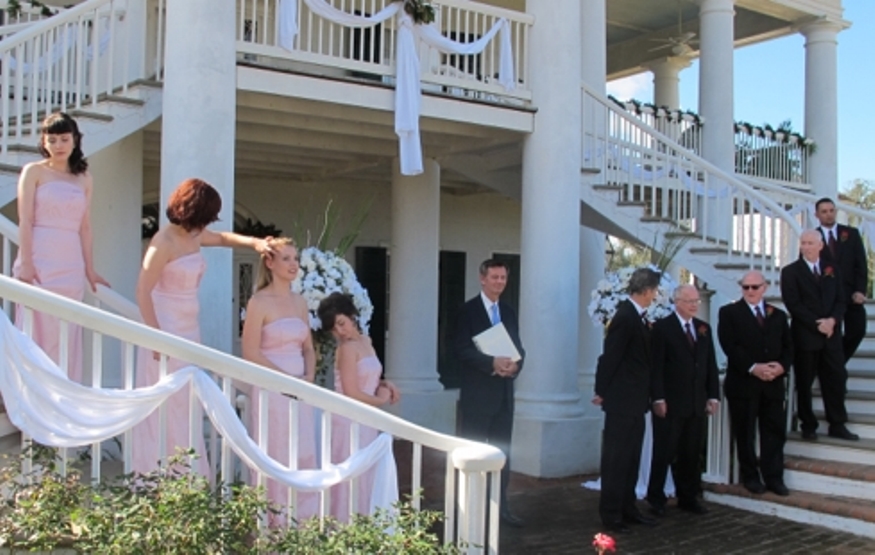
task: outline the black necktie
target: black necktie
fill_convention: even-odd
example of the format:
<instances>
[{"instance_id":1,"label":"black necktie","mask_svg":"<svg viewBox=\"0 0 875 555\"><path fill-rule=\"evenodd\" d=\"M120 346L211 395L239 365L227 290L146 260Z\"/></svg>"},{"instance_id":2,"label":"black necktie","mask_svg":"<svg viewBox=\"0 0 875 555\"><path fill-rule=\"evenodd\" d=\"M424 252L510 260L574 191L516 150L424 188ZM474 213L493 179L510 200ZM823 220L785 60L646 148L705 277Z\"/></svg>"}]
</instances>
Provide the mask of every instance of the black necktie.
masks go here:
<instances>
[{"instance_id":1,"label":"black necktie","mask_svg":"<svg viewBox=\"0 0 875 555\"><path fill-rule=\"evenodd\" d=\"M758 323L760 327L764 327L765 323L765 320L761 310L759 306L755 306L755 316Z\"/></svg>"},{"instance_id":2,"label":"black necktie","mask_svg":"<svg viewBox=\"0 0 875 555\"><path fill-rule=\"evenodd\" d=\"M685 325L686 335L690 348L693 349L695 348L695 339L689 322L686 322Z\"/></svg>"},{"instance_id":3,"label":"black necktie","mask_svg":"<svg viewBox=\"0 0 875 555\"><path fill-rule=\"evenodd\" d=\"M819 282L821 274L820 273L819 268L817 264L816 264L812 266L812 268L813 274L815 278L815 280Z\"/></svg>"},{"instance_id":4,"label":"black necktie","mask_svg":"<svg viewBox=\"0 0 875 555\"><path fill-rule=\"evenodd\" d=\"M837 254L837 245L835 235L835 233L832 229L829 233L828 245L832 255L833 259L835 259Z\"/></svg>"}]
</instances>

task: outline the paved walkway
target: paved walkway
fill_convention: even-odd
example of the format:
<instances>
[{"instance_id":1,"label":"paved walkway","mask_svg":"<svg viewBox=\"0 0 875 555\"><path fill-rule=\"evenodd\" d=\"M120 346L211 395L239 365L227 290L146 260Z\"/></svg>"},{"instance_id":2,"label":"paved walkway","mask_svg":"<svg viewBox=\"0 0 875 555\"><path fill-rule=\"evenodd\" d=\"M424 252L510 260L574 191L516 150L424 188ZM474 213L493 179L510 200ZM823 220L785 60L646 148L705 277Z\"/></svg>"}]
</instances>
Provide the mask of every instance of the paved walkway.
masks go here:
<instances>
[{"instance_id":1,"label":"paved walkway","mask_svg":"<svg viewBox=\"0 0 875 555\"><path fill-rule=\"evenodd\" d=\"M875 540L730 508L706 502L710 513L703 516L692 515L670 507L658 526L651 528L633 524L631 533L614 535L618 554L781 554L834 553L875 555ZM594 535L601 531L597 508L599 493L579 487L586 478L580 477L558 480L540 480L514 475L509 492L510 505L514 513L525 519L526 526L520 530L502 526L500 541L501 555L550 555L595 553L591 545ZM640 502L642 512L647 504Z\"/></svg>"}]
</instances>

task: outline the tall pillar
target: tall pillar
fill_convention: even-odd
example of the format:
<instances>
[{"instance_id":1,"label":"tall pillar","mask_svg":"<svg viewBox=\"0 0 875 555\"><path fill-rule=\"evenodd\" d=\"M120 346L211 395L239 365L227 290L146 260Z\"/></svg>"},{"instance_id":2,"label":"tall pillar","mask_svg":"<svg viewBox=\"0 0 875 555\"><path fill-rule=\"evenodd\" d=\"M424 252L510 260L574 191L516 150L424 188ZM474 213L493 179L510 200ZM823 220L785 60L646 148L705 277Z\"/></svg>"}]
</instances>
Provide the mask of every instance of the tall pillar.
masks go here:
<instances>
[{"instance_id":1,"label":"tall pillar","mask_svg":"<svg viewBox=\"0 0 875 555\"><path fill-rule=\"evenodd\" d=\"M416 176L402 176L397 159L394 164L392 182L392 208L390 266L390 292L389 332L386 366L387 376L402 390L401 401L389 410L406 419L441 432L453 433L455 428L455 411L456 391L445 391L439 380L437 360L439 273L440 194L440 165L433 159L424 160L424 173Z\"/></svg>"},{"instance_id":2,"label":"tall pillar","mask_svg":"<svg viewBox=\"0 0 875 555\"><path fill-rule=\"evenodd\" d=\"M840 23L827 20L820 20L804 26L800 29L805 38L805 135L813 140L816 146L815 152L808 158L809 181L818 195L835 197L838 190L838 161L837 144L838 128L837 124L838 110L837 85L837 34L844 28Z\"/></svg>"},{"instance_id":3,"label":"tall pillar","mask_svg":"<svg viewBox=\"0 0 875 555\"><path fill-rule=\"evenodd\" d=\"M578 228L580 245L578 323L579 327L577 349L578 364L577 368L581 410L583 415L581 444L586 447L579 461L579 471L583 473L597 472L599 468L603 412L590 402L594 388L596 363L602 348L601 340L603 331L601 327L594 325L588 315L588 305L590 301L590 293L605 274L605 234L585 226L588 222L582 221ZM606 85L606 0L584 0L581 4L581 80L597 92L604 93ZM597 121L582 121L582 125L604 130L606 123L601 119ZM583 175L583 179L591 185L604 181L603 175ZM601 113L583 115L583 117L601 117Z\"/></svg>"},{"instance_id":4,"label":"tall pillar","mask_svg":"<svg viewBox=\"0 0 875 555\"><path fill-rule=\"evenodd\" d=\"M654 92L654 104L660 107L664 106L674 110L679 109L680 105L680 100L679 87L680 81L679 72L691 65L691 61L688 57L673 56L650 62L647 66L653 74Z\"/></svg>"},{"instance_id":5,"label":"tall pillar","mask_svg":"<svg viewBox=\"0 0 875 555\"><path fill-rule=\"evenodd\" d=\"M161 166L161 205L165 206L169 195L182 180L191 177L202 178L215 187L222 197L220 220L210 228L221 232L233 229L235 169L236 77L235 8L233 3L210 0L166 0L166 52L176 54L165 57L164 101L162 123ZM207 265L207 271L200 285L202 343L229 353L232 348L232 254L230 249L204 249ZM210 37L210 40L192 40L192 37Z\"/></svg>"},{"instance_id":6,"label":"tall pillar","mask_svg":"<svg viewBox=\"0 0 875 555\"><path fill-rule=\"evenodd\" d=\"M699 80L699 112L705 123L702 128L702 156L722 170L733 175L735 167L733 73L734 39L734 0L700 0L700 57ZM727 239L731 236L732 222L731 204L727 201L721 202L713 199L709 203L705 228L710 236L720 239Z\"/></svg>"},{"instance_id":7,"label":"tall pillar","mask_svg":"<svg viewBox=\"0 0 875 555\"><path fill-rule=\"evenodd\" d=\"M583 414L577 380L578 358L577 345L580 289L579 244L582 129L581 120L581 58L580 0L554 0L550 2L527 2L526 10L538 20L530 35L530 59L542 61L531 67L533 102L539 108L535 130L524 142L522 172L521 278L521 338L527 351L525 365L516 383L516 408L512 458L515 471L542 477L566 476L579 472L587 447L583 440Z\"/></svg>"}]
</instances>

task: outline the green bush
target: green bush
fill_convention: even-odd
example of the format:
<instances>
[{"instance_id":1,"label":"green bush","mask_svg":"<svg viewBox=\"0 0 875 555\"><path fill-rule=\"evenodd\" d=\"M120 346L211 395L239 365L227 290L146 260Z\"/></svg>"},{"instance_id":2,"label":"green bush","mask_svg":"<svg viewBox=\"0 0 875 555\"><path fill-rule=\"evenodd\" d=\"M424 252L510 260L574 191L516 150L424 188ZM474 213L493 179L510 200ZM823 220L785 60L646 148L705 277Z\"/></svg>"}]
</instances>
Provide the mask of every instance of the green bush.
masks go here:
<instances>
[{"instance_id":1,"label":"green bush","mask_svg":"<svg viewBox=\"0 0 875 555\"><path fill-rule=\"evenodd\" d=\"M219 553L363 554L401 553L415 555L459 553L455 546L443 546L431 530L443 517L437 512L413 510L408 503L401 503L392 511L383 511L373 516L358 515L348 526L329 518L322 521L314 519L296 526L271 528L259 525L259 517L282 514L279 507L269 504L263 489L241 484L211 486L207 479L190 471L190 453L180 452L159 469L148 474L134 474L94 485L82 483L80 473L71 464L65 478L60 472L55 450L34 445L31 451L33 471L26 475L21 472L23 458L10 460L0 471L0 487L4 493L0 513L0 546L13 550L46 551L66 546L80 553L130 555L161 554L210 555Z\"/></svg>"}]
</instances>

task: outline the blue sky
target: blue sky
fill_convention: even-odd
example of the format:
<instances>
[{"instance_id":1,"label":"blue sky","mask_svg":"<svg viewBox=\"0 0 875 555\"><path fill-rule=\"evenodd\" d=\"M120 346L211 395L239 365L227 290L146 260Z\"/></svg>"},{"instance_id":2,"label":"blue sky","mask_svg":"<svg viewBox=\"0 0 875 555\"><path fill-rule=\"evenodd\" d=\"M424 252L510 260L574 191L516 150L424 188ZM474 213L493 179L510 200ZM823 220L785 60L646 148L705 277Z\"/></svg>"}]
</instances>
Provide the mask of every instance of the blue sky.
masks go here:
<instances>
[{"instance_id":1,"label":"blue sky","mask_svg":"<svg viewBox=\"0 0 875 555\"><path fill-rule=\"evenodd\" d=\"M871 37L875 36L875 0L844 0L845 18L853 23L851 28L839 34L838 77L839 113L839 189L845 188L854 178L875 179L875 107L866 93L875 89L875 51ZM761 125L767 123L775 126L790 118L795 131L804 132L804 38L797 34L736 50L734 62L735 92L735 119ZM653 90L651 73L644 73L609 84L608 91L623 99L632 97L652 102ZM681 73L680 99L683 108L696 110L698 102L698 62L694 62L692 66Z\"/></svg>"}]
</instances>

